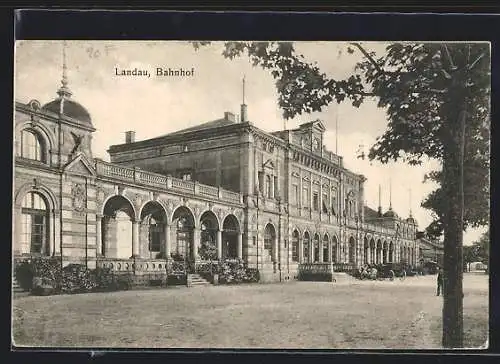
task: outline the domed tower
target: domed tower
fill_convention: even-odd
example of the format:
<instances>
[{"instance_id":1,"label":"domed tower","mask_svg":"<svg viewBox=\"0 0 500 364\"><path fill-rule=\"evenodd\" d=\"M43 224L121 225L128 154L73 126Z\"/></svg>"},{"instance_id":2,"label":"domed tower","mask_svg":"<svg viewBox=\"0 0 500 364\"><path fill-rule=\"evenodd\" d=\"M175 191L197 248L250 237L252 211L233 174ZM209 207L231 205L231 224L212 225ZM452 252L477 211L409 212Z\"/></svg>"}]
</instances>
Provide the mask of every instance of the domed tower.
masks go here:
<instances>
[{"instance_id":1,"label":"domed tower","mask_svg":"<svg viewBox=\"0 0 500 364\"><path fill-rule=\"evenodd\" d=\"M58 134L59 146L60 163L64 164L71 160L80 152L84 154L90 159L92 159L92 151L91 147L92 133L96 130L93 125L90 114L85 107L71 98L72 94L68 86L67 68L66 61L66 45L64 42L63 49L63 67L61 85L57 92L58 97L42 106L42 111L51 114L57 115L59 122L59 130Z\"/></svg>"}]
</instances>

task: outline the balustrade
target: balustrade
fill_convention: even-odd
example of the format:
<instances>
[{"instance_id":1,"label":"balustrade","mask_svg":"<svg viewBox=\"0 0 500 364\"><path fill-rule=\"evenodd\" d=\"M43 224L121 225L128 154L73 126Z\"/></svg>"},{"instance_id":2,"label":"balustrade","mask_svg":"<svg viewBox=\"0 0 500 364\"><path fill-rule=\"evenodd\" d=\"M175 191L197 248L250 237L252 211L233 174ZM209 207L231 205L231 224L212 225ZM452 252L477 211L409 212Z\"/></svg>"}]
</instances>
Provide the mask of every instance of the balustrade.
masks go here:
<instances>
[{"instance_id":1,"label":"balustrade","mask_svg":"<svg viewBox=\"0 0 500 364\"><path fill-rule=\"evenodd\" d=\"M98 175L142 184L150 186L159 187L176 191L183 193L188 193L212 198L233 203L242 203L242 197L240 193L231 191L208 185L201 184L172 177L168 177L157 173L121 166L106 162L96 159L95 164L95 168Z\"/></svg>"},{"instance_id":2,"label":"balustrade","mask_svg":"<svg viewBox=\"0 0 500 364\"><path fill-rule=\"evenodd\" d=\"M136 272L153 273L159 273L167 271L167 261L160 259L125 259L103 258L98 258L95 265L99 268L106 268L110 269L114 272L128 272L132 273Z\"/></svg>"},{"instance_id":3,"label":"balustrade","mask_svg":"<svg viewBox=\"0 0 500 364\"><path fill-rule=\"evenodd\" d=\"M335 272L351 272L354 268L354 264L344 263L300 263L299 266L299 271L305 273L317 274L321 274Z\"/></svg>"}]
</instances>

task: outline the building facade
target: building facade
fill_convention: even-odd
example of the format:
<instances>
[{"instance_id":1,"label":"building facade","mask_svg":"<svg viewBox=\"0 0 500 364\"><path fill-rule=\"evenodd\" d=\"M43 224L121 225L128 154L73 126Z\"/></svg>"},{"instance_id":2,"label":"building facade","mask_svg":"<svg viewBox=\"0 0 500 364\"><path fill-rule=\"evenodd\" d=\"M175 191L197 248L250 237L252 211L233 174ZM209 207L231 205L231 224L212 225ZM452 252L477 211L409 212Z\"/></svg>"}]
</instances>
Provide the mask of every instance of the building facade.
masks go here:
<instances>
[{"instance_id":1,"label":"building facade","mask_svg":"<svg viewBox=\"0 0 500 364\"><path fill-rule=\"evenodd\" d=\"M266 133L247 120L247 105L242 105L240 122L228 111L222 118L152 139L136 141L134 131L127 131L124 144L109 147L110 163L93 157L91 141L95 129L89 112L74 100L64 80L56 99L44 105L37 101L15 104L15 156L13 253L15 257L42 255L60 256L64 264L79 263L92 267L105 266L118 270L162 271L170 260L189 262L191 267L205 260L242 259L249 267L258 268L262 281L286 281L296 278L299 267L332 266L342 269L351 269L366 263L405 262L414 265L419 261L417 225L412 217L405 219L398 217L391 208L383 214L364 205L364 176L350 171L343 166L342 158L324 147L324 124L319 120L304 123L296 129Z\"/></svg>"}]
</instances>

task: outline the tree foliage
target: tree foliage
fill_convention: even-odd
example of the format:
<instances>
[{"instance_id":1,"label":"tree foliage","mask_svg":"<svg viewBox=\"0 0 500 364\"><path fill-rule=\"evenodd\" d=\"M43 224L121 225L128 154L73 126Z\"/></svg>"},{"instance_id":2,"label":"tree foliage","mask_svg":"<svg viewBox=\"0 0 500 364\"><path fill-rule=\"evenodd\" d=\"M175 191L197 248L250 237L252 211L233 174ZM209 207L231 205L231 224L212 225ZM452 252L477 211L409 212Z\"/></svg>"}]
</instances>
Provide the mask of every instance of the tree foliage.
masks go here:
<instances>
[{"instance_id":1,"label":"tree foliage","mask_svg":"<svg viewBox=\"0 0 500 364\"><path fill-rule=\"evenodd\" d=\"M386 110L388 118L387 129L370 149L368 156L370 160L378 160L383 163L402 160L412 165L421 164L424 157L443 160L443 145L450 142L449 131L455 120L450 120L450 109L457 109L453 80L455 71L467 63L469 70L465 81L467 114L465 156L465 205L464 228L481 226L487 223L489 206L489 138L490 94L490 51L488 43L423 43L407 42L389 44L381 56L369 50L362 43L352 43L347 46L348 53L359 51L362 57L348 78L341 80L333 79L320 70L318 66L297 52L293 42L224 42L223 56L229 59L248 55L253 65L262 67L273 75L279 98L278 103L286 120L305 113L320 111L330 103L348 101L358 108L367 97L375 97L378 101L378 106ZM435 219L426 229L430 236L442 235L445 194L440 186L423 201L422 206L432 211ZM442 186L444 177L441 171L436 171L426 177ZM211 42L194 42L196 49Z\"/></svg>"},{"instance_id":2,"label":"tree foliage","mask_svg":"<svg viewBox=\"0 0 500 364\"><path fill-rule=\"evenodd\" d=\"M487 185L488 150L490 106L490 49L488 43L423 43L407 42L390 44L380 56L368 50L361 43L351 43L347 52L360 51L363 57L356 65L354 72L346 80L335 80L319 70L317 65L306 61L290 42L226 42L222 55L231 59L246 53L254 64L270 71L274 77L279 97L278 103L286 119L308 112L318 111L333 101L340 102L348 100L357 108L369 95L377 98L379 107L386 110L388 125L383 135L378 137L368 154L369 159L386 163L399 160L415 165L421 164L425 157L442 161L442 170L432 174L440 186L423 204L434 211L436 219L430 230L437 233L442 229L445 233L443 266L446 279L444 287L442 343L444 347L463 347L463 289L462 285L463 233L464 226L485 223L488 189L480 190Z\"/></svg>"}]
</instances>

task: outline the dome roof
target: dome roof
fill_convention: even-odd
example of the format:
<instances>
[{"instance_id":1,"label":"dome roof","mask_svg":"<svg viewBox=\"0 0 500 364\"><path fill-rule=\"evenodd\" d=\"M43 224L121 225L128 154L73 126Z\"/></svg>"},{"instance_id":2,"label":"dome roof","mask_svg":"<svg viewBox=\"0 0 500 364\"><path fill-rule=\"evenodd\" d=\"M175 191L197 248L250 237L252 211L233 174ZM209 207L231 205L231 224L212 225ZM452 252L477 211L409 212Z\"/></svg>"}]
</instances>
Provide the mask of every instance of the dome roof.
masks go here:
<instances>
[{"instance_id":1,"label":"dome roof","mask_svg":"<svg viewBox=\"0 0 500 364\"><path fill-rule=\"evenodd\" d=\"M414 224L412 225L417 225L417 223L415 219L411 216L406 219L407 223Z\"/></svg>"},{"instance_id":2,"label":"dome roof","mask_svg":"<svg viewBox=\"0 0 500 364\"><path fill-rule=\"evenodd\" d=\"M383 217L396 218L397 218L397 215L392 209L391 207L388 211L383 214Z\"/></svg>"},{"instance_id":3,"label":"dome roof","mask_svg":"<svg viewBox=\"0 0 500 364\"><path fill-rule=\"evenodd\" d=\"M63 115L70 117L79 121L83 124L87 124L88 126L92 126L91 117L89 113L82 105L77 102L67 98L64 98ZM61 106L62 98L58 98L42 106L42 109L58 114L59 114Z\"/></svg>"}]
</instances>

